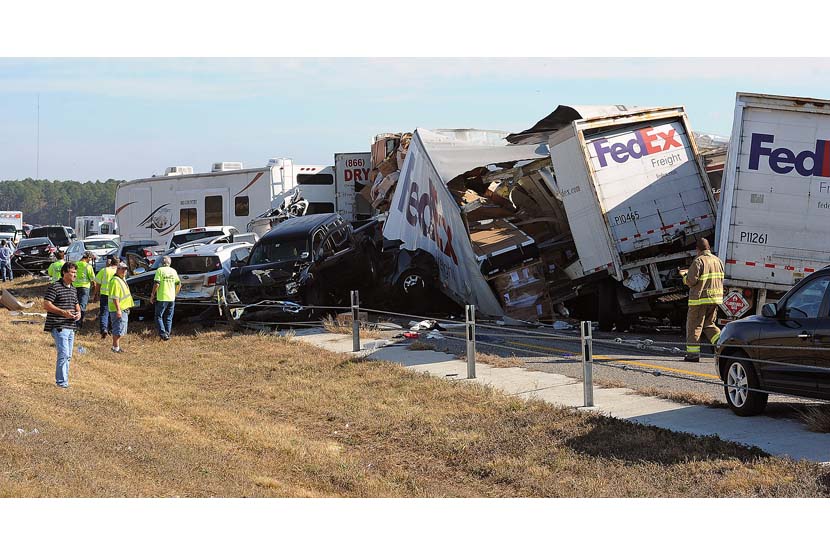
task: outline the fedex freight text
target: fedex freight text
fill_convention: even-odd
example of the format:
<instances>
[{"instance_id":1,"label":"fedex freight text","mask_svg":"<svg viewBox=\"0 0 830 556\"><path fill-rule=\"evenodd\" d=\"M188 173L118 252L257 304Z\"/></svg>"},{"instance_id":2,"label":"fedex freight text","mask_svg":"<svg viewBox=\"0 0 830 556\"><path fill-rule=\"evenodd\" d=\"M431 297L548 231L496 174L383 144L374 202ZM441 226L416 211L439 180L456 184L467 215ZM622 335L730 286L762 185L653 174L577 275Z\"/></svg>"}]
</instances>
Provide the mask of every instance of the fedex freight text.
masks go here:
<instances>
[{"instance_id":1,"label":"fedex freight text","mask_svg":"<svg viewBox=\"0 0 830 556\"><path fill-rule=\"evenodd\" d=\"M672 166L676 163L682 163L682 158L679 153L675 153L668 157L663 158L659 159L654 159L651 161L652 167L665 166Z\"/></svg>"}]
</instances>

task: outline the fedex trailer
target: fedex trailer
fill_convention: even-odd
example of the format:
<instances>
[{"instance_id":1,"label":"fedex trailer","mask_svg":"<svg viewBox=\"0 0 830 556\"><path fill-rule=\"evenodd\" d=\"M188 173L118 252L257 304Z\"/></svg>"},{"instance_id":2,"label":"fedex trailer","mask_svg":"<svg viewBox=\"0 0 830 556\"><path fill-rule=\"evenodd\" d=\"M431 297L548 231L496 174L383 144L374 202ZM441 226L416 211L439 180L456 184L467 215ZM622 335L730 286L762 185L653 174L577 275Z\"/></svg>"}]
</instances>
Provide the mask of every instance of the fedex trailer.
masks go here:
<instances>
[{"instance_id":1,"label":"fedex trailer","mask_svg":"<svg viewBox=\"0 0 830 556\"><path fill-rule=\"evenodd\" d=\"M826 245L830 232L830 100L747 93L739 92L736 96L733 125L720 199L720 213L715 250L725 264L725 295L722 309L729 320L760 312L765 302L775 300L805 276L830 263L830 250Z\"/></svg>"},{"instance_id":2,"label":"fedex trailer","mask_svg":"<svg viewBox=\"0 0 830 556\"><path fill-rule=\"evenodd\" d=\"M688 266L695 255L695 240L700 237L712 237L715 226L715 204L710 185L683 107L641 109L575 120L550 136L548 141L557 191L562 201L579 258L566 271L582 294L593 291L600 329L626 328L631 317L638 314L663 315L682 322L687 296L679 269Z\"/></svg>"},{"instance_id":3,"label":"fedex trailer","mask_svg":"<svg viewBox=\"0 0 830 556\"><path fill-rule=\"evenodd\" d=\"M335 180L333 167L325 165L299 165L287 158L272 158L265 167L244 169L240 163L215 163L209 173L193 173L192 167L178 166L168 168L163 175L130 181L119 185L116 194L115 212L120 233L124 240L153 239L164 245L175 230L206 226L233 226L243 231L250 221L265 212L281 206L285 198L299 189L303 198L309 202L309 213L335 212Z\"/></svg>"}]
</instances>

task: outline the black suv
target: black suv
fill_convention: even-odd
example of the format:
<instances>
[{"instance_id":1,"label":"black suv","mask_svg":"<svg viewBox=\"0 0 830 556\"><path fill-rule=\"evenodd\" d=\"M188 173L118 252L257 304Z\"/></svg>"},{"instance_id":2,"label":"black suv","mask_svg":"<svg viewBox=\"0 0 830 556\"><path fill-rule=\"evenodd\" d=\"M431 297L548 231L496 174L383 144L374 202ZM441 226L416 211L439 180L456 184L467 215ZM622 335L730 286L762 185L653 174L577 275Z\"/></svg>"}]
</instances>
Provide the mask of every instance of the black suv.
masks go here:
<instances>
[{"instance_id":1,"label":"black suv","mask_svg":"<svg viewBox=\"0 0 830 556\"><path fill-rule=\"evenodd\" d=\"M50 225L33 229L29 234L28 238L48 238L52 244L62 251L65 251L75 238L75 234L71 230L64 226L56 225Z\"/></svg>"},{"instance_id":2,"label":"black suv","mask_svg":"<svg viewBox=\"0 0 830 556\"><path fill-rule=\"evenodd\" d=\"M301 305L322 306L345 306L349 304L349 292L374 282L378 246L382 241L378 224L372 219L356 230L336 213L303 216L289 219L278 224L260 239L253 248L246 264L231 271L228 286L230 300L248 305L265 301L286 301ZM285 309L264 305L246 310L243 318L249 318L253 313L274 312L274 316L285 315ZM308 317L316 311L303 311ZM264 318L261 313L256 318Z\"/></svg>"},{"instance_id":3,"label":"black suv","mask_svg":"<svg viewBox=\"0 0 830 556\"><path fill-rule=\"evenodd\" d=\"M722 331L717 343L716 352L719 374L723 381L728 405L738 415L747 416L762 413L766 406L769 395L751 389L830 400L830 287L830 266L803 279L777 302L764 305L760 314L727 324Z\"/></svg>"}]
</instances>

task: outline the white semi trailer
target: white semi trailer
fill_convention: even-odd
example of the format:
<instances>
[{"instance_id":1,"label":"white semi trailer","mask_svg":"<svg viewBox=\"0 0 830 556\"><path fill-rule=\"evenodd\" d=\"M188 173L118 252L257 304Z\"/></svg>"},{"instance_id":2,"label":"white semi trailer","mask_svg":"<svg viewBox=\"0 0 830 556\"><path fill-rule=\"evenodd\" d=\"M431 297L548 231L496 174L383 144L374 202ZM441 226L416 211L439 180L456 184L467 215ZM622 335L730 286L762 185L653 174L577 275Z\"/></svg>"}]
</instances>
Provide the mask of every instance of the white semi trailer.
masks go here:
<instances>
[{"instance_id":1,"label":"white semi trailer","mask_svg":"<svg viewBox=\"0 0 830 556\"><path fill-rule=\"evenodd\" d=\"M596 287L597 317L601 329L624 328L632 315L643 314L674 316L674 320L681 320L687 297L678 268L687 267L695 255L694 243L698 237L712 237L715 225L715 203L709 182L683 107L636 109L574 120L551 136L548 141L557 190L562 201L579 258L565 270L582 296Z\"/></svg>"},{"instance_id":2,"label":"white semi trailer","mask_svg":"<svg viewBox=\"0 0 830 556\"><path fill-rule=\"evenodd\" d=\"M830 249L826 240L830 234L830 100L738 92L736 96L733 125L720 199L716 252L725 263L726 287L723 309L728 321L753 313L759 314L765 302L776 300L802 278L830 263Z\"/></svg>"}]
</instances>

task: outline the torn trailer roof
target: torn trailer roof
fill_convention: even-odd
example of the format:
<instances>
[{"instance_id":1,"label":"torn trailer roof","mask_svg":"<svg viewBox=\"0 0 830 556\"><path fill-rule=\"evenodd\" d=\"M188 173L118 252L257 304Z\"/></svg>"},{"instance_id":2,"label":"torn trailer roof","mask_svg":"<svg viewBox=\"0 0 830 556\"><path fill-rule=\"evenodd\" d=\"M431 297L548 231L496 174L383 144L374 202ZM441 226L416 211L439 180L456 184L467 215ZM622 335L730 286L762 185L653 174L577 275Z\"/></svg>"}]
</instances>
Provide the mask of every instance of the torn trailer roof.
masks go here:
<instances>
[{"instance_id":1,"label":"torn trailer roof","mask_svg":"<svg viewBox=\"0 0 830 556\"><path fill-rule=\"evenodd\" d=\"M488 187L499 180L489 179L488 175L508 171L519 174L528 163L551 164L547 145L511 145L506 143L494 146L492 133L475 134L465 129L464 139L459 138L459 130L439 132L419 128L415 131L395 189L384 230L384 237L391 240L401 240L408 249L422 249L433 254L438 264L441 287L450 298L461 304L473 304L485 315L500 316L506 312L482 273L481 250L477 253L470 236L472 226L468 211L464 211L467 181L475 181ZM516 233L515 226L505 225L487 237L503 242L509 252L516 243L527 243L526 234ZM509 216L515 211L504 209ZM518 260L523 258L519 251Z\"/></svg>"}]
</instances>

